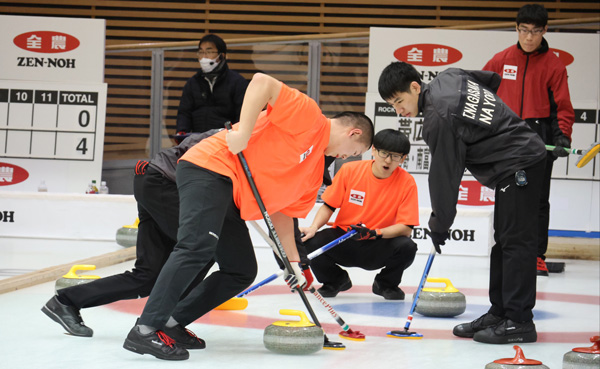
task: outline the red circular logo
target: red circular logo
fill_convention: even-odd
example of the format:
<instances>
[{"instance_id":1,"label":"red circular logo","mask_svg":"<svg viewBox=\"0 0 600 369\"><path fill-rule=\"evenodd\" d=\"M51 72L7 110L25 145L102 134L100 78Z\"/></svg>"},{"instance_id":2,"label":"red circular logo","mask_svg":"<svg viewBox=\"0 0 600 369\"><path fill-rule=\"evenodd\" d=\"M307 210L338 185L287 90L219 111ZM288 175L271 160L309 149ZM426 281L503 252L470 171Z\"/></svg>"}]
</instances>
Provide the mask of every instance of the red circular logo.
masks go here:
<instances>
[{"instance_id":1,"label":"red circular logo","mask_svg":"<svg viewBox=\"0 0 600 369\"><path fill-rule=\"evenodd\" d=\"M452 47L438 44L413 44L411 45L404 46L394 51L393 56L400 61L406 62L413 65L424 66L441 66L455 63L462 59L462 53L458 50Z\"/></svg>"},{"instance_id":2,"label":"red circular logo","mask_svg":"<svg viewBox=\"0 0 600 369\"><path fill-rule=\"evenodd\" d=\"M550 48L550 52L554 53L563 63L565 67L569 65L574 62L574 57L569 53L563 50L558 49Z\"/></svg>"},{"instance_id":3,"label":"red circular logo","mask_svg":"<svg viewBox=\"0 0 600 369\"><path fill-rule=\"evenodd\" d=\"M5 186L12 185L20 183L24 181L29 177L29 173L24 169L18 166L12 164L0 162L0 186Z\"/></svg>"},{"instance_id":4,"label":"red circular logo","mask_svg":"<svg viewBox=\"0 0 600 369\"><path fill-rule=\"evenodd\" d=\"M53 31L31 31L18 35L13 39L13 43L20 48L28 51L40 53L59 53L71 51L75 49L80 45L80 41L75 37L64 33Z\"/></svg>"}]
</instances>

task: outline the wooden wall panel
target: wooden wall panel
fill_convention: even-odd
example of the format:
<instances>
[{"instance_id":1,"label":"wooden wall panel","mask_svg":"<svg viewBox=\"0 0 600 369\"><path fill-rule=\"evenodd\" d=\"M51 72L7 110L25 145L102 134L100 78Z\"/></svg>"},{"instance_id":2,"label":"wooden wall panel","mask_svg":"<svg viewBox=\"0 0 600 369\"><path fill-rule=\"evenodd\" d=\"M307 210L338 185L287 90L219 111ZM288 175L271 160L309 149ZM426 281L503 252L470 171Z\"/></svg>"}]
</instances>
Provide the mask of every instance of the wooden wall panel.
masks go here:
<instances>
[{"instance_id":1,"label":"wooden wall panel","mask_svg":"<svg viewBox=\"0 0 600 369\"><path fill-rule=\"evenodd\" d=\"M0 14L14 14L101 18L107 20L107 45L142 42L195 40L205 33L219 33L225 37L233 38L258 36L333 33L367 31L370 26L409 27L433 27L466 26L487 23L513 21L518 8L528 2L520 1L471 1L449 0L412 1L402 0L290 0L286 1L272 0L225 0L171 1L33 0L0 0ZM600 4L595 0L574 1L566 0L536 1L545 5L552 19L582 18L600 15ZM597 24L589 27L591 31L599 29Z\"/></svg>"},{"instance_id":2,"label":"wooden wall panel","mask_svg":"<svg viewBox=\"0 0 600 369\"><path fill-rule=\"evenodd\" d=\"M205 33L217 33L227 40L253 37L340 33L368 31L370 26L424 28L433 27L464 28L491 28L513 22L517 11L526 1L424 0L419 1L397 0L235 0L157 1L135 0L124 1L98 0L0 0L0 14L92 18L106 19L106 42L108 46L158 42L189 41L199 40ZM105 74L108 90L105 147L105 159L144 158L148 156L148 145L150 113L151 55L149 51L125 52L107 52ZM328 116L344 110L364 111L364 96L367 88L368 38L357 41L323 43L319 101ZM302 91L307 90L308 44L304 42L290 45L230 46L228 57L230 67L249 79L258 71L268 73ZM173 134L181 90L186 81L196 72L198 65L194 50L184 51L166 51L164 64L163 109L164 135ZM600 13L600 3L596 0L538 0L548 9L551 20L598 17ZM572 27L552 27L555 32L598 32L599 26L598 22Z\"/></svg>"}]
</instances>

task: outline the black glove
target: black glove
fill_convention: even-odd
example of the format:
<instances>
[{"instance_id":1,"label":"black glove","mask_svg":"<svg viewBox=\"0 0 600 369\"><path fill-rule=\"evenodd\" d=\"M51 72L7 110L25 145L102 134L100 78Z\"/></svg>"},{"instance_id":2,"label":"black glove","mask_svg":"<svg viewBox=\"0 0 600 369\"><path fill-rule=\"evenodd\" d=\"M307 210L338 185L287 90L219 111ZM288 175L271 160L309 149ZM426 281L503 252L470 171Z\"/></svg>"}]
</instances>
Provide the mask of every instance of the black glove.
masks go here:
<instances>
[{"instance_id":1,"label":"black glove","mask_svg":"<svg viewBox=\"0 0 600 369\"><path fill-rule=\"evenodd\" d=\"M449 233L447 232L444 233L431 231L431 239L437 253L441 255L441 247L439 246L445 245L445 240L449 238Z\"/></svg>"},{"instance_id":2,"label":"black glove","mask_svg":"<svg viewBox=\"0 0 600 369\"><path fill-rule=\"evenodd\" d=\"M571 144L568 138L565 136L561 134L562 135L555 136L554 139L554 144L555 148L552 151L552 155L557 158L560 157L565 157L569 155L569 152L564 148L570 148Z\"/></svg>"},{"instance_id":3,"label":"black glove","mask_svg":"<svg viewBox=\"0 0 600 369\"><path fill-rule=\"evenodd\" d=\"M377 229L376 230L372 230L364 226L360 225L351 225L350 227L351 229L356 231L357 232L352 238L356 240L362 241L363 240L372 240L381 238L382 236L381 230ZM350 230L349 228L348 231Z\"/></svg>"}]
</instances>

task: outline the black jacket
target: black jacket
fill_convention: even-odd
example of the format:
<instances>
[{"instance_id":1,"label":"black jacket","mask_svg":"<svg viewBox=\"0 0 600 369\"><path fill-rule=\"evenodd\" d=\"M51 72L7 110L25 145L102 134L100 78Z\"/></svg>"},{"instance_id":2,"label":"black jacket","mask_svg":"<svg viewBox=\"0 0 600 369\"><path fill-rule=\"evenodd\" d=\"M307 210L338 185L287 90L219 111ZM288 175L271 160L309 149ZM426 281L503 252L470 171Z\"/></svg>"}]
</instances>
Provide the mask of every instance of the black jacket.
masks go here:
<instances>
[{"instance_id":1,"label":"black jacket","mask_svg":"<svg viewBox=\"0 0 600 369\"><path fill-rule=\"evenodd\" d=\"M212 90L202 71L198 71L194 76L187 81L183 89L177 115L176 132L204 132L212 129L223 128L226 121L237 123L239 119L242 102L248 83L240 74L229 69L226 61L218 73Z\"/></svg>"},{"instance_id":2,"label":"black jacket","mask_svg":"<svg viewBox=\"0 0 600 369\"><path fill-rule=\"evenodd\" d=\"M419 110L424 114L423 129L423 138L430 148L431 162L429 173L429 182L432 210L429 226L433 232L447 232L455 218L460 183L466 168L481 184L494 189L498 182L544 159L546 155L544 143L536 133L520 118L505 105L495 93L500 83L500 76L493 72L479 71L468 71L452 68L441 73L428 84L423 84L419 100Z\"/></svg>"}]
</instances>

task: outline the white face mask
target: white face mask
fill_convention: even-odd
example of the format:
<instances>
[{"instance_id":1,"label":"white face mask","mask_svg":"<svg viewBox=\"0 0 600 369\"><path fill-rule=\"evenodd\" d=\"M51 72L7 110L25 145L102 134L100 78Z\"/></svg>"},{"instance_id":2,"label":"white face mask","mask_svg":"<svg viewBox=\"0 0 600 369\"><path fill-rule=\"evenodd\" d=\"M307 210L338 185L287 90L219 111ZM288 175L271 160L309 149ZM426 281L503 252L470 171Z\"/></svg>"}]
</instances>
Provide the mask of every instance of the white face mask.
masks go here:
<instances>
[{"instance_id":1,"label":"white face mask","mask_svg":"<svg viewBox=\"0 0 600 369\"><path fill-rule=\"evenodd\" d=\"M209 73L213 71L219 64L220 63L216 61L219 57L218 55L215 59L211 59L204 57L199 61L201 68L204 73Z\"/></svg>"}]
</instances>

